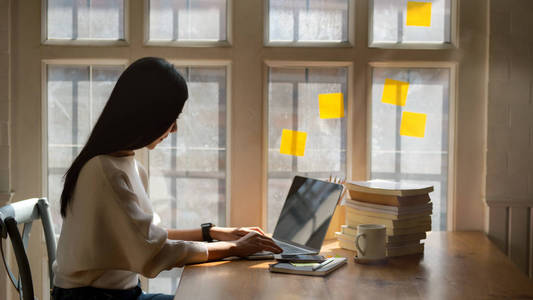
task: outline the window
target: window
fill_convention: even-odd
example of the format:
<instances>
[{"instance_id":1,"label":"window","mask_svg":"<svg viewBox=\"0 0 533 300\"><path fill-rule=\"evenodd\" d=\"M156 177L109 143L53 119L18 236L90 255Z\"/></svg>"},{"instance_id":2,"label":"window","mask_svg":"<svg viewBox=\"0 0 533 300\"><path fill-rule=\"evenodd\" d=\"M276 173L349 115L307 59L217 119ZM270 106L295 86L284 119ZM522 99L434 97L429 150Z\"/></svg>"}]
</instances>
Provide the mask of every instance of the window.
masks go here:
<instances>
[{"instance_id":1,"label":"window","mask_svg":"<svg viewBox=\"0 0 533 300\"><path fill-rule=\"evenodd\" d=\"M298 175L326 179L331 175L336 176L346 176L346 117L326 119L321 119L319 109L319 95L341 93L343 107L347 108L347 68L295 68L271 67L269 71L268 88L268 189L267 230L272 233L294 176ZM306 139L303 156L289 155L280 153L283 130L299 131L306 134Z\"/></svg>"},{"instance_id":2,"label":"window","mask_svg":"<svg viewBox=\"0 0 533 300\"><path fill-rule=\"evenodd\" d=\"M51 201L52 215L56 233L60 232L61 225L60 208L60 197L63 186L63 177L71 163L81 150L86 141L110 94L124 67L120 65L63 65L49 64L47 68L47 96L48 126L47 130L48 156L48 197Z\"/></svg>"},{"instance_id":3,"label":"window","mask_svg":"<svg viewBox=\"0 0 533 300\"><path fill-rule=\"evenodd\" d=\"M227 40L226 25L227 21L226 19L227 5L226 0L149 0L149 33L148 40L152 42L168 42L172 41L183 42L218 42Z\"/></svg>"},{"instance_id":4,"label":"window","mask_svg":"<svg viewBox=\"0 0 533 300\"><path fill-rule=\"evenodd\" d=\"M270 0L268 10L268 43L293 43L293 44L310 42L319 43L329 42L330 43L344 43L348 42L349 0L330 0L326 1L322 0Z\"/></svg>"},{"instance_id":5,"label":"window","mask_svg":"<svg viewBox=\"0 0 533 300\"><path fill-rule=\"evenodd\" d=\"M371 179L386 179L390 180L413 181L420 183L426 183L434 186L434 192L429 193L433 203L432 230L446 230L449 158L449 134L450 82L450 69L446 68L372 68L372 86L371 141L370 150L371 154L370 175ZM392 98L403 98L404 102L399 105L388 102L388 91L398 92ZM416 115L425 116L425 121L417 124ZM408 131L408 123L409 119L415 124ZM400 92L401 87L405 89Z\"/></svg>"},{"instance_id":6,"label":"window","mask_svg":"<svg viewBox=\"0 0 533 300\"><path fill-rule=\"evenodd\" d=\"M124 27L124 0L80 0L76 1L66 0L46 0L46 40L125 40Z\"/></svg>"},{"instance_id":7,"label":"window","mask_svg":"<svg viewBox=\"0 0 533 300\"><path fill-rule=\"evenodd\" d=\"M178 67L178 70L186 80L189 88L189 98L178 120L178 132L171 135L153 150L149 151L150 195L154 211L161 217L161 227L182 229L199 228L201 223L212 222L219 226L226 226L226 166L227 162L226 139L226 67ZM160 273L157 278L149 280L151 288L172 293L176 289L181 272L176 270Z\"/></svg>"},{"instance_id":8,"label":"window","mask_svg":"<svg viewBox=\"0 0 533 300\"><path fill-rule=\"evenodd\" d=\"M370 46L380 47L381 46L396 46L404 44L415 44L418 46L431 44L436 45L441 44L449 44L452 38L451 33L452 29L451 12L452 0L372 0L371 19L371 33L369 37Z\"/></svg>"},{"instance_id":9,"label":"window","mask_svg":"<svg viewBox=\"0 0 533 300\"><path fill-rule=\"evenodd\" d=\"M178 132L171 135L153 150L149 152L150 172L150 193L154 209L161 217L162 225L169 228L183 228L198 227L205 222L212 222L220 226L224 226L226 221L226 67L178 67L179 72L187 79L189 91L189 99L186 103L183 111L178 120Z\"/></svg>"}]
</instances>

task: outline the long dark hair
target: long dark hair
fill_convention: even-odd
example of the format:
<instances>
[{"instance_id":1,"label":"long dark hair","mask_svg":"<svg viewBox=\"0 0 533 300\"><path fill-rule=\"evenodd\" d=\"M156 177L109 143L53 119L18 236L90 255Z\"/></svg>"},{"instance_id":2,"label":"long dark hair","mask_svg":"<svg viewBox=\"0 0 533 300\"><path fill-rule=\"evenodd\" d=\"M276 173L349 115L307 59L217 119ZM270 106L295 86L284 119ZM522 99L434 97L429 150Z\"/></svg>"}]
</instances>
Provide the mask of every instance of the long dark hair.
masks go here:
<instances>
[{"instance_id":1,"label":"long dark hair","mask_svg":"<svg viewBox=\"0 0 533 300\"><path fill-rule=\"evenodd\" d=\"M161 58L145 57L134 62L121 74L108 100L85 145L68 170L65 175L64 187L61 196L61 215L65 218L68 205L72 198L76 183L82 168L87 161L98 155L107 154L122 150L133 150L142 148L150 144L166 132L181 112L188 97L188 89L185 81L171 64Z\"/></svg>"}]
</instances>

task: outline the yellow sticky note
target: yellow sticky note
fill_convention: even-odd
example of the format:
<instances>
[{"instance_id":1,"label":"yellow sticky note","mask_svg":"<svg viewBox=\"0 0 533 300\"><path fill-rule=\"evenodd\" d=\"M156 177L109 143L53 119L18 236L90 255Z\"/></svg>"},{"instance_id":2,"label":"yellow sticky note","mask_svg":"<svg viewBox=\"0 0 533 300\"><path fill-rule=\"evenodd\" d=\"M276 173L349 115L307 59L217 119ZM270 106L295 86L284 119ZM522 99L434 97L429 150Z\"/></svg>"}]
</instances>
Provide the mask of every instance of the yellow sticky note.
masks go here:
<instances>
[{"instance_id":1,"label":"yellow sticky note","mask_svg":"<svg viewBox=\"0 0 533 300\"><path fill-rule=\"evenodd\" d=\"M396 105L405 106L406 102L408 89L410 84L407 82L390 79L385 79L385 83L382 96L381 102Z\"/></svg>"},{"instance_id":2,"label":"yellow sticky note","mask_svg":"<svg viewBox=\"0 0 533 300\"><path fill-rule=\"evenodd\" d=\"M406 26L420 26L427 27L431 26L431 14L432 2L423 2L407 1L407 19Z\"/></svg>"},{"instance_id":3,"label":"yellow sticky note","mask_svg":"<svg viewBox=\"0 0 533 300\"><path fill-rule=\"evenodd\" d=\"M280 153L283 154L299 156L304 156L305 146L306 145L307 133L305 132L296 131L285 129L283 129L282 133L280 149Z\"/></svg>"},{"instance_id":4,"label":"yellow sticky note","mask_svg":"<svg viewBox=\"0 0 533 300\"><path fill-rule=\"evenodd\" d=\"M400 130L400 135L405 136L418 137L423 138L425 134L425 131L427 115L423 113L418 113L403 111L402 116Z\"/></svg>"},{"instance_id":5,"label":"yellow sticky note","mask_svg":"<svg viewBox=\"0 0 533 300\"><path fill-rule=\"evenodd\" d=\"M344 108L343 93L331 93L329 94L319 94L319 115L321 119L325 119L340 118L344 117Z\"/></svg>"}]
</instances>

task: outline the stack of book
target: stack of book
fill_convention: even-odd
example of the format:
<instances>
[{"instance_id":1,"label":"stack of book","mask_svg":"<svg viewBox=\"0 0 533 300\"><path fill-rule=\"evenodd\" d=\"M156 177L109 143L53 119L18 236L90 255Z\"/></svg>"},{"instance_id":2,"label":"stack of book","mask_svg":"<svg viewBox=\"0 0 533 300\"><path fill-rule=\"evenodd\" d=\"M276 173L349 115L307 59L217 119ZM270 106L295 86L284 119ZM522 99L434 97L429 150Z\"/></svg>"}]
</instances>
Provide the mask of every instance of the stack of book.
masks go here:
<instances>
[{"instance_id":1,"label":"stack of book","mask_svg":"<svg viewBox=\"0 0 533 300\"><path fill-rule=\"evenodd\" d=\"M418 253L423 253L424 247L423 241L426 237L426 232L431 230L431 222L432 204L430 200L429 193L433 191L433 186L427 186L379 180L353 181L345 183L349 195L344 204L346 208L346 224L341 226L341 232L335 233L342 248L357 251L355 247L355 238L357 234L357 226L361 224L381 224L386 227L387 237L386 244L388 257L399 256Z\"/></svg>"}]
</instances>

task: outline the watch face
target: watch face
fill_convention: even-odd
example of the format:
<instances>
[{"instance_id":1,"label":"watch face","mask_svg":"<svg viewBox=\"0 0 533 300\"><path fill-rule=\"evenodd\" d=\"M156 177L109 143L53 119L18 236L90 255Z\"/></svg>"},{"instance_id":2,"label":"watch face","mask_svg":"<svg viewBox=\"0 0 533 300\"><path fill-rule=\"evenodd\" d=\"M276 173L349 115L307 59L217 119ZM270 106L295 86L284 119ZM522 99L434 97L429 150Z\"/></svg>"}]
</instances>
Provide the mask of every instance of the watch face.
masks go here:
<instances>
[{"instance_id":1,"label":"watch face","mask_svg":"<svg viewBox=\"0 0 533 300\"><path fill-rule=\"evenodd\" d=\"M201 227L211 227L215 226L211 223L205 223L201 224Z\"/></svg>"}]
</instances>

